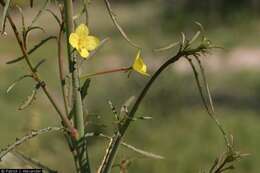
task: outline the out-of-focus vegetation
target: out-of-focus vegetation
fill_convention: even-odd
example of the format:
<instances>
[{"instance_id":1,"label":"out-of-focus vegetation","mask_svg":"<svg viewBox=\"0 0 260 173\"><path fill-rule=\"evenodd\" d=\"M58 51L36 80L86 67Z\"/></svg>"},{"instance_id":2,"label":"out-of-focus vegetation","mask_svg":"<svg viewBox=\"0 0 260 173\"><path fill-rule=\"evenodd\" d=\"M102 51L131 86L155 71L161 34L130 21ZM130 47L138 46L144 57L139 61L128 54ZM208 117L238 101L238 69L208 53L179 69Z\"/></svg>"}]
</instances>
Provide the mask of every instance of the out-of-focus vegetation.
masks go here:
<instances>
[{"instance_id":1,"label":"out-of-focus vegetation","mask_svg":"<svg viewBox=\"0 0 260 173\"><path fill-rule=\"evenodd\" d=\"M177 41L181 30L191 34L197 29L192 21L199 21L204 25L211 40L226 49L213 51L211 56L205 57L204 62L208 75L217 114L219 119L230 133L234 135L236 145L241 150L252 155L237 164L236 172L259 173L260 152L259 148L260 144L260 81L259 77L260 55L260 24L259 11L260 5L258 0L232 0L227 1L213 0L202 1L196 0L184 0L130 1L119 0L111 2L122 26L126 29L130 37L144 47L143 55L149 67L149 72L153 73L166 56L173 54L174 50L159 54L152 53L152 49ZM156 173L173 172L190 173L209 168L215 158L223 149L224 143L220 133L203 109L191 72L185 62L180 62L166 71L153 87L139 110L139 115L152 116L154 120L146 121L135 121L127 134L127 141L139 147L166 156L165 160L160 161L143 158L123 148L126 152L121 153L118 160L131 158L133 162L130 166L129 172L152 172ZM12 33L8 31L8 37L0 39L0 70L1 74L0 91L0 105L1 115L0 128L1 148L14 141L15 136L19 137L31 129L36 129L61 124L43 95L38 95L36 103L32 107L21 112L15 110L21 102L30 93L31 81L20 84L9 95L5 94L5 90L11 82L24 72L26 66L22 63L14 65L5 65L6 61L19 55L18 47L14 41ZM97 77L92 80L87 103L91 118L93 131L103 131L111 135L114 126L112 122L113 116L106 99L111 99L118 109L131 96L139 93L147 79L133 73L134 77L127 78L126 74L113 74L107 76ZM110 37L109 43L94 57L85 64L82 74L86 74L115 67L130 65L136 52L123 40L112 24L101 1L93 1L90 10L90 29L101 38ZM49 136L43 136L20 148L24 152L62 172L70 172L73 168L72 159L68 150L62 135L53 134ZM55 44L51 42L32 55L33 59L46 58L47 62L42 67L40 71L61 103L58 76ZM95 160L91 165L96 169L104 153L105 147L103 139L97 139L90 143L90 157ZM47 13L41 17L41 25L45 26L51 34L56 34L55 23ZM31 46L47 33L36 32L31 37ZM27 8L26 13L27 23L35 11ZM3 163L1 167L11 166L15 162ZM15 10L11 13L19 20ZM25 5L26 1L19 1ZM118 173L118 168L113 169Z\"/></svg>"}]
</instances>

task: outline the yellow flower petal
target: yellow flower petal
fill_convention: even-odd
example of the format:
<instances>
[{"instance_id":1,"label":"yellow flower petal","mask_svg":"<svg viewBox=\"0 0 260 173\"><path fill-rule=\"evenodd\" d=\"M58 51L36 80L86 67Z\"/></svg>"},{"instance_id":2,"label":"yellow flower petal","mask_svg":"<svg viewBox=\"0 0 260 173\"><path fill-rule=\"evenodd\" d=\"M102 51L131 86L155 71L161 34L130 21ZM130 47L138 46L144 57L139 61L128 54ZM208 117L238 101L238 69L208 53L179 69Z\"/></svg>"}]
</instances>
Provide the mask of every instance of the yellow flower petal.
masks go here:
<instances>
[{"instance_id":1,"label":"yellow flower petal","mask_svg":"<svg viewBox=\"0 0 260 173\"><path fill-rule=\"evenodd\" d=\"M145 63L143 61L142 57L140 55L141 51L140 53L140 50L139 50L135 59L134 63L132 67L135 71L143 75L145 75L149 76L149 74L147 72L147 67Z\"/></svg>"},{"instance_id":2,"label":"yellow flower petal","mask_svg":"<svg viewBox=\"0 0 260 173\"><path fill-rule=\"evenodd\" d=\"M76 29L75 33L80 37L78 38L87 37L89 35L89 31L88 27L84 24L80 24Z\"/></svg>"},{"instance_id":3,"label":"yellow flower petal","mask_svg":"<svg viewBox=\"0 0 260 173\"><path fill-rule=\"evenodd\" d=\"M71 33L69 38L69 42L73 48L79 49L78 48L79 42L79 38L77 34L75 33Z\"/></svg>"},{"instance_id":4,"label":"yellow flower petal","mask_svg":"<svg viewBox=\"0 0 260 173\"><path fill-rule=\"evenodd\" d=\"M85 39L85 43L84 43L86 48L90 51L91 51L97 48L100 42L99 39L93 36L89 36Z\"/></svg>"},{"instance_id":5,"label":"yellow flower petal","mask_svg":"<svg viewBox=\"0 0 260 173\"><path fill-rule=\"evenodd\" d=\"M79 49L78 50L78 51L81 56L81 57L86 58L89 56L89 51L85 48L81 48Z\"/></svg>"}]
</instances>

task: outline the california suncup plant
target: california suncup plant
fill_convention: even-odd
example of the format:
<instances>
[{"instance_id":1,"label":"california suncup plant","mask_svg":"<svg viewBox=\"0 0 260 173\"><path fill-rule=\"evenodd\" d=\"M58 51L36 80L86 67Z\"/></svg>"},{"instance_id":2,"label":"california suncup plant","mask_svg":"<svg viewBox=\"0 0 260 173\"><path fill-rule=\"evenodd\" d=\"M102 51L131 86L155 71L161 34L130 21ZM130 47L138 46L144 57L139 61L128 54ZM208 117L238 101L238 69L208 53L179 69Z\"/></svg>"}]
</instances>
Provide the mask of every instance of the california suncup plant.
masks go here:
<instances>
[{"instance_id":1,"label":"california suncup plant","mask_svg":"<svg viewBox=\"0 0 260 173\"><path fill-rule=\"evenodd\" d=\"M10 11L11 5L11 0L0 0L0 3L3 8L2 19L1 32L3 36L7 34L5 26L9 23L13 31L23 56L14 59L7 62L7 64L14 64L22 61L26 64L30 71L13 82L7 90L7 93L11 91L17 83L26 78L31 78L36 82L32 93L19 108L20 111L28 107L35 101L36 93L42 90L54 108L61 120L61 127L48 127L44 129L36 130L32 131L12 144L3 149L0 154L0 159L2 159L10 152L15 152L21 155L29 161L34 167L43 169L48 172L57 172L21 153L16 148L29 140L43 134L55 131L63 133L75 162L75 172L86 173L96 172L101 173L106 173L111 172L120 144L146 157L157 159L164 159L164 157L137 148L123 141L125 135L132 121L139 119L149 119L152 117L135 117L136 113L148 91L164 70L181 59L186 59L194 73L195 82L202 100L203 105L208 114L215 123L222 134L226 145L226 151L219 157L214 162L211 168L201 172L216 173L223 172L227 170L234 169L233 163L244 155L234 150L232 135L227 134L222 126L215 116L213 104L202 61L212 49L218 48L206 36L203 26L197 22L193 22L199 29L192 38L188 39L184 33L180 34L180 40L165 47L154 49L154 51L159 52L175 48L177 48L177 52L166 60L155 72L148 71L148 66L144 61L142 57L142 47L131 40L120 25L109 1L104 0L107 11L116 28L133 49L136 49L137 54L133 59L133 63L125 67L98 72L93 73L80 76L81 63L88 63L89 58L95 58L100 48L106 43L107 39L101 39L95 35L95 31L90 31L88 21L88 8L91 8L91 3L96 3L88 0L82 0L78 2L81 8L80 12L74 12L73 0L55 1L46 0L43 7L33 19L30 25L26 25L22 8L18 6L11 7L18 9L22 17L22 29L18 28L16 22L11 15ZM109 101L110 106L115 118L116 127L112 136L109 136L103 133L89 132L88 126L85 126L87 114L83 110L87 105L83 104L92 78L98 75L108 75L117 72L127 72L126 77L130 77L131 73L135 72L149 79L136 98L131 97L128 103L133 102L132 105L128 104L123 105L121 111L124 116L119 116L116 109L111 101ZM44 79L41 78L38 70L45 61L41 59L35 66L31 61L31 54L50 40L56 40L58 51L57 55L59 72L59 80L62 90L63 106L59 107L57 102ZM40 26L34 24L42 13L49 13L56 19L59 29L59 33L55 36L51 36L44 39L29 49L28 39L29 33L35 30L45 30ZM110 141L98 170L94 170L90 168L90 161L88 155L88 142L95 136L102 137ZM67 55L67 62L62 55L63 34L65 36ZM51 3L59 9L60 15L58 15L47 7ZM120 166L121 173L127 171L127 162L123 162ZM34 9L34 1L30 0L30 7ZM77 23L82 18L86 19L84 23Z\"/></svg>"}]
</instances>

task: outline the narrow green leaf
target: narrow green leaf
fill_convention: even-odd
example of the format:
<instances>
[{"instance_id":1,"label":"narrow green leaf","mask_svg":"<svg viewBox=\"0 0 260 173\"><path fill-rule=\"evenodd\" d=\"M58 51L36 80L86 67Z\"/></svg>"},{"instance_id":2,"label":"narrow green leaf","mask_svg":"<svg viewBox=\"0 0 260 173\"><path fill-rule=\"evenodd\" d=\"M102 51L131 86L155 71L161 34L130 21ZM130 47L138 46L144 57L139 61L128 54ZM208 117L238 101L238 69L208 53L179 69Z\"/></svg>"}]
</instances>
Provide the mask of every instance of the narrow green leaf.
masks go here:
<instances>
[{"instance_id":1,"label":"narrow green leaf","mask_svg":"<svg viewBox=\"0 0 260 173\"><path fill-rule=\"evenodd\" d=\"M198 56L195 56L195 58L197 62L199 65L202 76L203 81L204 85L204 87L206 90L206 91L208 98L211 109L211 111L214 113L215 112L214 105L212 97L209 86L207 80L207 79L204 68Z\"/></svg>"},{"instance_id":2,"label":"narrow green leaf","mask_svg":"<svg viewBox=\"0 0 260 173\"><path fill-rule=\"evenodd\" d=\"M24 37L25 35L25 39L26 41L28 37L30 32L34 30L39 30L43 32L45 32L44 28L43 28L39 26L32 26L34 27L29 27L25 32Z\"/></svg>"},{"instance_id":3,"label":"narrow green leaf","mask_svg":"<svg viewBox=\"0 0 260 173\"><path fill-rule=\"evenodd\" d=\"M21 80L22 80L29 77L31 78L33 76L29 75L24 75L14 81L8 88L6 91L7 95Z\"/></svg>"},{"instance_id":4,"label":"narrow green leaf","mask_svg":"<svg viewBox=\"0 0 260 173\"><path fill-rule=\"evenodd\" d=\"M186 43L186 37L184 33L182 31L181 33L181 51L183 51L184 50L186 46L185 41Z\"/></svg>"},{"instance_id":5,"label":"narrow green leaf","mask_svg":"<svg viewBox=\"0 0 260 173\"><path fill-rule=\"evenodd\" d=\"M25 19L23 11L21 7L17 5L16 4L16 8L18 8L18 10L21 16L21 19L22 23L21 21L22 25L22 30L24 34L25 32Z\"/></svg>"},{"instance_id":6,"label":"narrow green leaf","mask_svg":"<svg viewBox=\"0 0 260 173\"><path fill-rule=\"evenodd\" d=\"M49 9L45 9L45 11L51 14L57 22L59 25L60 26L62 22L61 21L57 15L51 10Z\"/></svg>"},{"instance_id":7,"label":"narrow green leaf","mask_svg":"<svg viewBox=\"0 0 260 173\"><path fill-rule=\"evenodd\" d=\"M57 39L57 37L55 36L50 36L42 40L37 44L30 50L28 51L28 55L29 55L35 51L43 45L48 41L53 39ZM8 64L12 64L20 61L24 59L24 56L20 56L22 57L19 57L15 59L11 60L5 63Z\"/></svg>"},{"instance_id":8,"label":"narrow green leaf","mask_svg":"<svg viewBox=\"0 0 260 173\"><path fill-rule=\"evenodd\" d=\"M18 110L23 110L29 106L33 104L34 100L36 99L37 89L38 88L34 88L30 96L28 96L26 100L18 107Z\"/></svg>"},{"instance_id":9,"label":"narrow green leaf","mask_svg":"<svg viewBox=\"0 0 260 173\"><path fill-rule=\"evenodd\" d=\"M141 47L132 41L131 40L127 35L123 29L119 24L117 20L116 16L112 9L111 4L110 5L109 0L104 0L108 11L111 18L116 27L119 31L125 40L131 45L136 48L140 49Z\"/></svg>"},{"instance_id":10,"label":"narrow green leaf","mask_svg":"<svg viewBox=\"0 0 260 173\"><path fill-rule=\"evenodd\" d=\"M125 142L122 142L121 145L127 148L132 150L137 153L142 155L148 157L155 159L165 159L164 157L150 152L148 152L144 150L138 148ZM110 139L111 141L112 137L106 135L101 133L102 134L99 134L96 136L105 137L103 138ZM89 134L92 135L97 135L95 134Z\"/></svg>"},{"instance_id":11,"label":"narrow green leaf","mask_svg":"<svg viewBox=\"0 0 260 173\"><path fill-rule=\"evenodd\" d=\"M154 49L155 52L160 52L168 50L174 48L178 45L179 45L180 42L178 41L179 42L175 42L168 45L160 48Z\"/></svg>"},{"instance_id":12,"label":"narrow green leaf","mask_svg":"<svg viewBox=\"0 0 260 173\"><path fill-rule=\"evenodd\" d=\"M40 66L47 61L45 60L47 59L43 59L41 60L35 65L34 70L37 71Z\"/></svg>"},{"instance_id":13,"label":"narrow green leaf","mask_svg":"<svg viewBox=\"0 0 260 173\"><path fill-rule=\"evenodd\" d=\"M41 8L33 19L31 23L30 27L38 20L44 10L44 8L45 10L49 2L49 0L46 0Z\"/></svg>"},{"instance_id":14,"label":"narrow green leaf","mask_svg":"<svg viewBox=\"0 0 260 173\"><path fill-rule=\"evenodd\" d=\"M201 33L201 31L197 31L196 33L189 42L188 45L190 45L196 41L200 35Z\"/></svg>"},{"instance_id":15,"label":"narrow green leaf","mask_svg":"<svg viewBox=\"0 0 260 173\"><path fill-rule=\"evenodd\" d=\"M5 6L3 11L2 20L1 26L2 30L1 33L4 34L5 32L6 21L8 13L8 8L9 10L11 0L6 0Z\"/></svg>"},{"instance_id":16,"label":"narrow green leaf","mask_svg":"<svg viewBox=\"0 0 260 173\"><path fill-rule=\"evenodd\" d=\"M90 79L86 79L84 82L84 83L81 88L80 91L82 100L84 100L88 93L88 91L90 84L91 80Z\"/></svg>"}]
</instances>

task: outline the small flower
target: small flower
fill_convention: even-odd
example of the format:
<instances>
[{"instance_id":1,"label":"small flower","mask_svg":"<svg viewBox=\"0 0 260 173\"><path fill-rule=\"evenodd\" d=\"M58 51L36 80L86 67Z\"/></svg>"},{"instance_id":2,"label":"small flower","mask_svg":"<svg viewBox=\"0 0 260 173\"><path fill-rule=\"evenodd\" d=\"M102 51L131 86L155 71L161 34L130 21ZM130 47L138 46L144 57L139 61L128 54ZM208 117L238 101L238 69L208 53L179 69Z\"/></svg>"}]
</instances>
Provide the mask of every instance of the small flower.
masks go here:
<instances>
[{"instance_id":1,"label":"small flower","mask_svg":"<svg viewBox=\"0 0 260 173\"><path fill-rule=\"evenodd\" d=\"M149 74L147 72L147 66L143 61L142 57L140 56L141 52L140 49L137 54L133 65L132 66L133 69L137 72L143 75L149 76Z\"/></svg>"},{"instance_id":2,"label":"small flower","mask_svg":"<svg viewBox=\"0 0 260 173\"><path fill-rule=\"evenodd\" d=\"M89 55L89 51L96 49L100 42L98 38L89 35L89 31L88 27L84 24L80 24L76 29L75 32L71 33L69 38L69 42L73 48L75 48L83 58L87 58Z\"/></svg>"}]
</instances>

